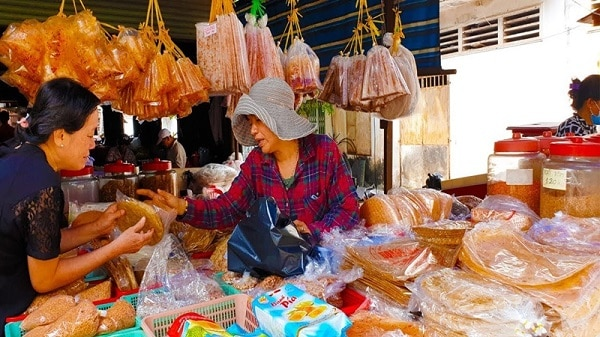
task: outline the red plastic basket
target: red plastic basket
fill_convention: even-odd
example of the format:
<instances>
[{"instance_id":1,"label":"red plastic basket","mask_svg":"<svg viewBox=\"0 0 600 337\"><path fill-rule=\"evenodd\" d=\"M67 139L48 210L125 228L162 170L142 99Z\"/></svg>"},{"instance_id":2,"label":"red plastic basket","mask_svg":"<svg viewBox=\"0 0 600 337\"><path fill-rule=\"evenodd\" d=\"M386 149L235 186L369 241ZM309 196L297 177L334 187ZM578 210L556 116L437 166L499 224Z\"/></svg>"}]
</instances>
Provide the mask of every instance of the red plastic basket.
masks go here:
<instances>
[{"instance_id":1,"label":"red plastic basket","mask_svg":"<svg viewBox=\"0 0 600 337\"><path fill-rule=\"evenodd\" d=\"M214 321L226 329L235 323L248 332L253 332L259 326L253 313L251 305L251 297L245 294L237 294L235 295L227 296L214 300L171 310L145 317L142 321L142 329L148 336L165 337L169 328L178 316L185 313L192 312L198 313Z\"/></svg>"}]
</instances>

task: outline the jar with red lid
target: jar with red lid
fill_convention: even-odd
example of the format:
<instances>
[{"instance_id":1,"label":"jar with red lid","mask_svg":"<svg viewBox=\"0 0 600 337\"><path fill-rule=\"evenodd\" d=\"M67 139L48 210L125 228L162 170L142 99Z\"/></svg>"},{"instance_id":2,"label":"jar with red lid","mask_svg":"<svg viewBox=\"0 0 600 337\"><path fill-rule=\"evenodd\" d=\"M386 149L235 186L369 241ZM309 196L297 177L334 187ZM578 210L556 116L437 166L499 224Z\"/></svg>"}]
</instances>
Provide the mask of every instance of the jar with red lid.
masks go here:
<instances>
[{"instance_id":1,"label":"jar with red lid","mask_svg":"<svg viewBox=\"0 0 600 337\"><path fill-rule=\"evenodd\" d=\"M546 130L548 131L543 131L542 135L535 137L539 140L540 144L540 152L541 152L548 157L549 155L549 148L551 143L554 142L559 141L563 141L567 138L563 137L559 137L553 135L552 131Z\"/></svg>"},{"instance_id":2,"label":"jar with red lid","mask_svg":"<svg viewBox=\"0 0 600 337\"><path fill-rule=\"evenodd\" d=\"M540 201L540 216L549 218L553 217L555 213L561 211L567 214L578 217L600 217L600 140L599 136L586 138L575 136L560 142L554 142L550 144L550 157L543 163L542 186Z\"/></svg>"},{"instance_id":3,"label":"jar with red lid","mask_svg":"<svg viewBox=\"0 0 600 337\"><path fill-rule=\"evenodd\" d=\"M533 211L539 215L540 192L542 165L545 155L540 152L540 143L538 139L531 137L522 137L521 133L513 133L512 138L494 142L494 153L488 157L487 192L488 195L498 195L498 194L511 196L524 202Z\"/></svg>"},{"instance_id":4,"label":"jar with red lid","mask_svg":"<svg viewBox=\"0 0 600 337\"><path fill-rule=\"evenodd\" d=\"M100 198L100 202L112 202L116 201L117 191L119 191L125 195L132 198L136 198L136 191L138 187L138 176L136 173L136 169L135 165L118 160L114 163L104 164L104 174L99 178Z\"/></svg>"},{"instance_id":5,"label":"jar with red lid","mask_svg":"<svg viewBox=\"0 0 600 337\"><path fill-rule=\"evenodd\" d=\"M156 192L158 188L165 191L177 196L177 176L176 171L172 169L171 161L155 158L154 160L142 164L141 170L139 174L139 188L149 189Z\"/></svg>"},{"instance_id":6,"label":"jar with red lid","mask_svg":"<svg viewBox=\"0 0 600 337\"><path fill-rule=\"evenodd\" d=\"M65 201L65 214L68 214L69 206L70 203L76 203L80 205L89 202L99 202L99 183L98 178L93 174L95 169L91 166L87 166L80 170L60 170L61 180L61 188L63 192Z\"/></svg>"}]
</instances>

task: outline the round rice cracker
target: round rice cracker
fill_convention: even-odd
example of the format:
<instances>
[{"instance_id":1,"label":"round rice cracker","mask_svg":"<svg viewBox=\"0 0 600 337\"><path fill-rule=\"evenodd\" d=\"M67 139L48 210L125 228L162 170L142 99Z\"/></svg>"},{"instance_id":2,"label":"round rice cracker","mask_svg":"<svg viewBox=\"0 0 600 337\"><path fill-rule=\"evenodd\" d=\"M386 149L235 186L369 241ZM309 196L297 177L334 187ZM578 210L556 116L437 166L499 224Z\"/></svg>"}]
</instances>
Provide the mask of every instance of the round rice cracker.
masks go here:
<instances>
[{"instance_id":1,"label":"round rice cracker","mask_svg":"<svg viewBox=\"0 0 600 337\"><path fill-rule=\"evenodd\" d=\"M117 209L122 209L126 211L125 215L117 219L117 226L121 231L125 231L129 227L133 226L144 216L146 217L146 221L143 230L146 231L154 228L153 236L150 245L154 245L162 239L164 231L164 227L162 221L153 206L137 200L132 200L130 201L117 201Z\"/></svg>"}]
</instances>

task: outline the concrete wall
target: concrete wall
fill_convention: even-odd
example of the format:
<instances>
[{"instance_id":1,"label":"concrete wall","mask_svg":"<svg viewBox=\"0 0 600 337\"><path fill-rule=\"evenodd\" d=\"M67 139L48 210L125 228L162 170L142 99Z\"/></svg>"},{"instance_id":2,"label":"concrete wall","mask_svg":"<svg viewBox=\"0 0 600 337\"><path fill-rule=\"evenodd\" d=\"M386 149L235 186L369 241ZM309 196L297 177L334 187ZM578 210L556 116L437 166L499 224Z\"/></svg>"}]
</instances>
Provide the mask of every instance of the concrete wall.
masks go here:
<instances>
[{"instance_id":1,"label":"concrete wall","mask_svg":"<svg viewBox=\"0 0 600 337\"><path fill-rule=\"evenodd\" d=\"M493 152L493 142L512 136L505 127L540 122L560 122L571 115L570 100L567 93L572 76L582 78L592 73L599 73L600 47L600 28L578 23L577 19L589 13L588 3L584 1L562 0L523 0L519 1L490 0L473 2L482 5L474 7L473 3L443 12L440 19L441 30L479 21L487 16L492 17L537 4L541 6L541 31L539 41L472 51L468 53L442 56L442 69L456 69L456 74L450 76L449 110L450 114L450 170L446 180L485 173L487 169L487 156Z\"/></svg>"}]
</instances>

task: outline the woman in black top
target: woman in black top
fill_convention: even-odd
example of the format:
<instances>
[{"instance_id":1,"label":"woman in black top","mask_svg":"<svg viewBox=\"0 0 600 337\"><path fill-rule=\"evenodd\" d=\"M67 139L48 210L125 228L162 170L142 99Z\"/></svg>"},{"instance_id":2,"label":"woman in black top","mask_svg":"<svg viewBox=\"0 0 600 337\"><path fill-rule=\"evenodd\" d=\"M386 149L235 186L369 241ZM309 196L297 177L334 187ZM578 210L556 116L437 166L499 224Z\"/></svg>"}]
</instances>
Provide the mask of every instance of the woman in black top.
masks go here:
<instances>
[{"instance_id":1,"label":"woman in black top","mask_svg":"<svg viewBox=\"0 0 600 337\"><path fill-rule=\"evenodd\" d=\"M74 81L66 78L60 78L46 82L40 87L34 104L28 115L20 120L16 133L23 145L0 159L0 255L0 335L4 336L4 326L6 317L18 315L24 312L37 294L52 291L80 279L106 262L122 254L136 252L151 240L152 232L141 233L145 218L124 232L108 245L87 254L66 258L58 256L94 238L110 234L115 226L115 220L124 213L111 205L98 220L75 228L67 228L67 221L63 213L64 202L59 172L64 169L77 170L84 168L90 150L95 146L93 137L98 121L98 97Z\"/></svg>"},{"instance_id":2,"label":"woman in black top","mask_svg":"<svg viewBox=\"0 0 600 337\"><path fill-rule=\"evenodd\" d=\"M600 75L595 74L587 76L582 82L578 79L573 79L570 87L569 94L572 100L571 106L574 111L573 115L561 123L557 129L556 135L561 137L570 134L576 136L583 136L596 133L596 125L600 124ZM599 120L594 121L595 117Z\"/></svg>"}]
</instances>

